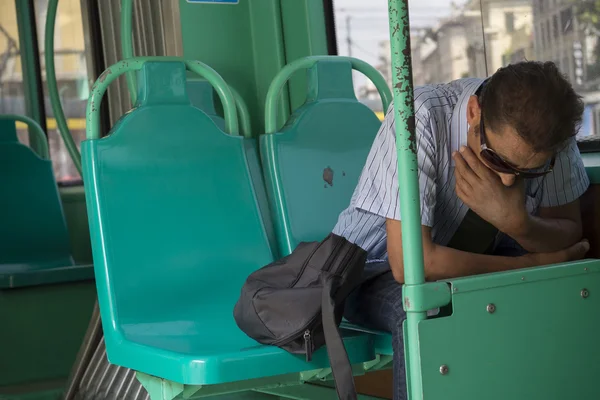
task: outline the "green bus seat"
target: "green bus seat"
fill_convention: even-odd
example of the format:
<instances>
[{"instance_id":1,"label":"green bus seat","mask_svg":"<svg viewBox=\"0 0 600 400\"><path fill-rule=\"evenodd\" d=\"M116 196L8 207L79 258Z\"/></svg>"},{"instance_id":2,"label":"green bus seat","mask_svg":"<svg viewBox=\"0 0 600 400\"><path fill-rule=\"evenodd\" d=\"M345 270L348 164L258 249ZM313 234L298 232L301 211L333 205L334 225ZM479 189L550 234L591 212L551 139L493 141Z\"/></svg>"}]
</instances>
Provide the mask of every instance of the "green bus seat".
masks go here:
<instances>
[{"instance_id":1,"label":"green bus seat","mask_svg":"<svg viewBox=\"0 0 600 400\"><path fill-rule=\"evenodd\" d=\"M224 118L217 114L215 107L213 87L208 81L204 80L187 78L187 92L191 104L206 113L215 123L219 129L224 130L225 128L225 123Z\"/></svg>"},{"instance_id":2,"label":"green bus seat","mask_svg":"<svg viewBox=\"0 0 600 400\"><path fill-rule=\"evenodd\" d=\"M292 114L283 129L277 132L268 132L260 138L261 152L270 202L273 209L279 251L286 256L302 241L322 240L333 228L341 211L348 206L373 141L381 125L375 113L355 98L352 77L352 63L344 59L329 58L315 62L308 72L308 94L306 103ZM277 86L281 81L276 77L272 85ZM271 93L278 93L279 89L273 89Z\"/></svg>"},{"instance_id":3,"label":"green bus seat","mask_svg":"<svg viewBox=\"0 0 600 400\"><path fill-rule=\"evenodd\" d=\"M258 345L238 328L233 317L233 308L245 280L250 273L272 261L274 257L269 239L268 224L261 212L261 198L266 201L255 141L224 133L207 114L190 104L185 85L185 63L174 61L150 62L140 62L138 106L121 118L106 138L85 140L82 145L86 197L88 205L97 288L108 359L112 363L141 372L142 377L152 376L187 385L215 385L288 374L328 367L326 351L322 348L308 364L303 357L290 354L276 347ZM375 358L371 339L367 334L351 333L344 339L352 363L361 363ZM97 82L92 91L98 93L127 68L134 68L138 63L132 59L111 67ZM97 109L88 106L88 121L93 120ZM99 102L102 94L93 95L89 103Z\"/></svg>"},{"instance_id":4,"label":"green bus seat","mask_svg":"<svg viewBox=\"0 0 600 400\"><path fill-rule=\"evenodd\" d=\"M5 189L0 199L0 238L0 289L5 289L26 286L93 279L93 266L76 266L71 255L69 237L57 185L55 180L51 161L36 154L28 147L18 142L16 134L16 120L25 121L34 126L41 132L41 128L31 120L22 117L0 116L0 185Z\"/></svg>"},{"instance_id":5,"label":"green bus seat","mask_svg":"<svg viewBox=\"0 0 600 400\"><path fill-rule=\"evenodd\" d=\"M270 203L276 228L278 248L282 255L287 255L302 241L321 241L333 228L339 215L349 204L371 146L381 124L375 113L355 97L352 75L352 60L344 57L310 57L300 61L288 71L284 70L274 79L270 94L277 95L286 77L303 66L308 66L308 94L306 103L292 114L283 129L260 136L261 153ZM391 334L369 331L345 322L344 328L377 334L374 338L377 354L393 355ZM387 87L380 87L384 109L387 109L391 96ZM371 66L364 71L376 84L378 73ZM275 114L268 114L265 126L273 126ZM310 66L303 61L312 59L319 60Z\"/></svg>"},{"instance_id":6,"label":"green bus seat","mask_svg":"<svg viewBox=\"0 0 600 400\"><path fill-rule=\"evenodd\" d=\"M195 78L188 78L187 85L187 90L190 102L194 106L205 112L215 123L221 130L225 130L225 119L217 113L215 105L214 89L208 81ZM228 87L235 99L236 107L238 114L238 119L240 126L240 133L246 137L252 137L251 132L251 124L249 111L247 105L239 93L231 87Z\"/></svg>"}]
</instances>

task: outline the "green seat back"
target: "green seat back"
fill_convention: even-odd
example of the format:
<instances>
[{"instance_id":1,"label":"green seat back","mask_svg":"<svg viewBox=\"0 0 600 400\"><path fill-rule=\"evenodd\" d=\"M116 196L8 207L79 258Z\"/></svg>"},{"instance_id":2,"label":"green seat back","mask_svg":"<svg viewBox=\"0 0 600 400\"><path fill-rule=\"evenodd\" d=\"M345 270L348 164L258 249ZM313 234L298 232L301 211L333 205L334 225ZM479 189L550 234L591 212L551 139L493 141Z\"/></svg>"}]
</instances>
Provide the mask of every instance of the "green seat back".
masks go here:
<instances>
[{"instance_id":1,"label":"green seat back","mask_svg":"<svg viewBox=\"0 0 600 400\"><path fill-rule=\"evenodd\" d=\"M55 180L51 161L41 158L28 147L17 142L15 121L0 120L0 186L4 189L0 198L0 268L0 274L16 273L16 272L69 266L73 265L70 248L69 237L57 185Z\"/></svg>"},{"instance_id":2,"label":"green seat back","mask_svg":"<svg viewBox=\"0 0 600 400\"><path fill-rule=\"evenodd\" d=\"M282 255L288 254L302 241L322 240L333 228L341 211L348 206L373 141L381 124L374 112L356 99L353 86L351 62L341 60L318 61L308 72L308 101L292 115L283 129L278 133L261 136L261 152L271 204L275 216L278 245Z\"/></svg>"},{"instance_id":3,"label":"green seat back","mask_svg":"<svg viewBox=\"0 0 600 400\"><path fill-rule=\"evenodd\" d=\"M109 358L133 363L144 361L128 353L138 347L116 344L125 339L168 350L190 352L191 346L215 349L237 343L253 344L235 325L232 311L247 275L273 260L267 231L260 211L260 186L254 187L253 179L261 180L255 141L223 133L208 115L191 104L186 92L184 64L179 62L147 62L140 73L139 106L125 115L106 138L84 141L82 148L86 192L99 299ZM148 325L159 330L149 331Z\"/></svg>"},{"instance_id":4,"label":"green seat back","mask_svg":"<svg viewBox=\"0 0 600 400\"><path fill-rule=\"evenodd\" d=\"M11 143L18 142L17 132L16 125L16 121L11 120L7 119L0 119L0 143Z\"/></svg>"},{"instance_id":5,"label":"green seat back","mask_svg":"<svg viewBox=\"0 0 600 400\"><path fill-rule=\"evenodd\" d=\"M193 79L188 78L187 83L187 91L190 102L194 106L205 112L215 123L221 130L224 130L225 124L224 120L216 111L215 106L214 91L210 83L207 80Z\"/></svg>"}]
</instances>

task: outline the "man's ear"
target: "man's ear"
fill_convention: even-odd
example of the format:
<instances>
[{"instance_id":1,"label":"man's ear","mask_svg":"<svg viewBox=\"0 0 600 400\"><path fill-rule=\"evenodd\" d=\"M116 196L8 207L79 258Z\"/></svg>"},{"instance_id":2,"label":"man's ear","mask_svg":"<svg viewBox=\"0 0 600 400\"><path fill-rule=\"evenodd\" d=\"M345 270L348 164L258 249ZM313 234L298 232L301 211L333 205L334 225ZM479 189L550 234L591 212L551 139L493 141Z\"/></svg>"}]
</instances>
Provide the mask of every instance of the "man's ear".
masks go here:
<instances>
[{"instance_id":1,"label":"man's ear","mask_svg":"<svg viewBox=\"0 0 600 400\"><path fill-rule=\"evenodd\" d=\"M469 98L467 109L467 121L470 126L475 126L479 124L480 120L481 113L481 109L479 105L478 97L474 95Z\"/></svg>"}]
</instances>

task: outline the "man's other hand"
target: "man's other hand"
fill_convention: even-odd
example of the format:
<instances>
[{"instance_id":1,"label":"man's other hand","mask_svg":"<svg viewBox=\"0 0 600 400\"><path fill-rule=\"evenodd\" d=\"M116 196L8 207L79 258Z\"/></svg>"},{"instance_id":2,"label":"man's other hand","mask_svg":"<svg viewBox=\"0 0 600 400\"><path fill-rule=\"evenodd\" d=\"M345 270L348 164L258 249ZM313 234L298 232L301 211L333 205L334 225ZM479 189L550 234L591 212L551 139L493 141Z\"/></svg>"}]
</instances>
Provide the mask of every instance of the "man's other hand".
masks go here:
<instances>
[{"instance_id":1,"label":"man's other hand","mask_svg":"<svg viewBox=\"0 0 600 400\"><path fill-rule=\"evenodd\" d=\"M505 186L499 176L491 170L467 147L462 147L460 151L453 154L455 162L455 178L456 182L455 189L458 196L471 210L503 232L512 232L527 219L527 212L525 208L525 199L524 182L518 179L512 187Z\"/></svg>"}]
</instances>

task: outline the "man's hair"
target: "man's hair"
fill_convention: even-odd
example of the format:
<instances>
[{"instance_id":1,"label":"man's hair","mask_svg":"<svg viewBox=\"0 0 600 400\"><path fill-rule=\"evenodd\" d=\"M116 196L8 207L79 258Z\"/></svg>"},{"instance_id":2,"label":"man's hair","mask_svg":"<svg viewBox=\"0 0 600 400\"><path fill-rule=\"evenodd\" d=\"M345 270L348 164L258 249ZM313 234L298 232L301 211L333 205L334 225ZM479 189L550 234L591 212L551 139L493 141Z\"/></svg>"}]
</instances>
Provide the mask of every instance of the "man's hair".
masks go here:
<instances>
[{"instance_id":1,"label":"man's hair","mask_svg":"<svg viewBox=\"0 0 600 400\"><path fill-rule=\"evenodd\" d=\"M555 64L551 62L531 62L527 61L500 68L488 81L482 91L480 101L486 126L498 133L507 126L512 128L537 152L551 152L560 150L566 143L568 139L576 135L581 127L584 104L581 97L576 93L566 77L562 75Z\"/></svg>"}]
</instances>

